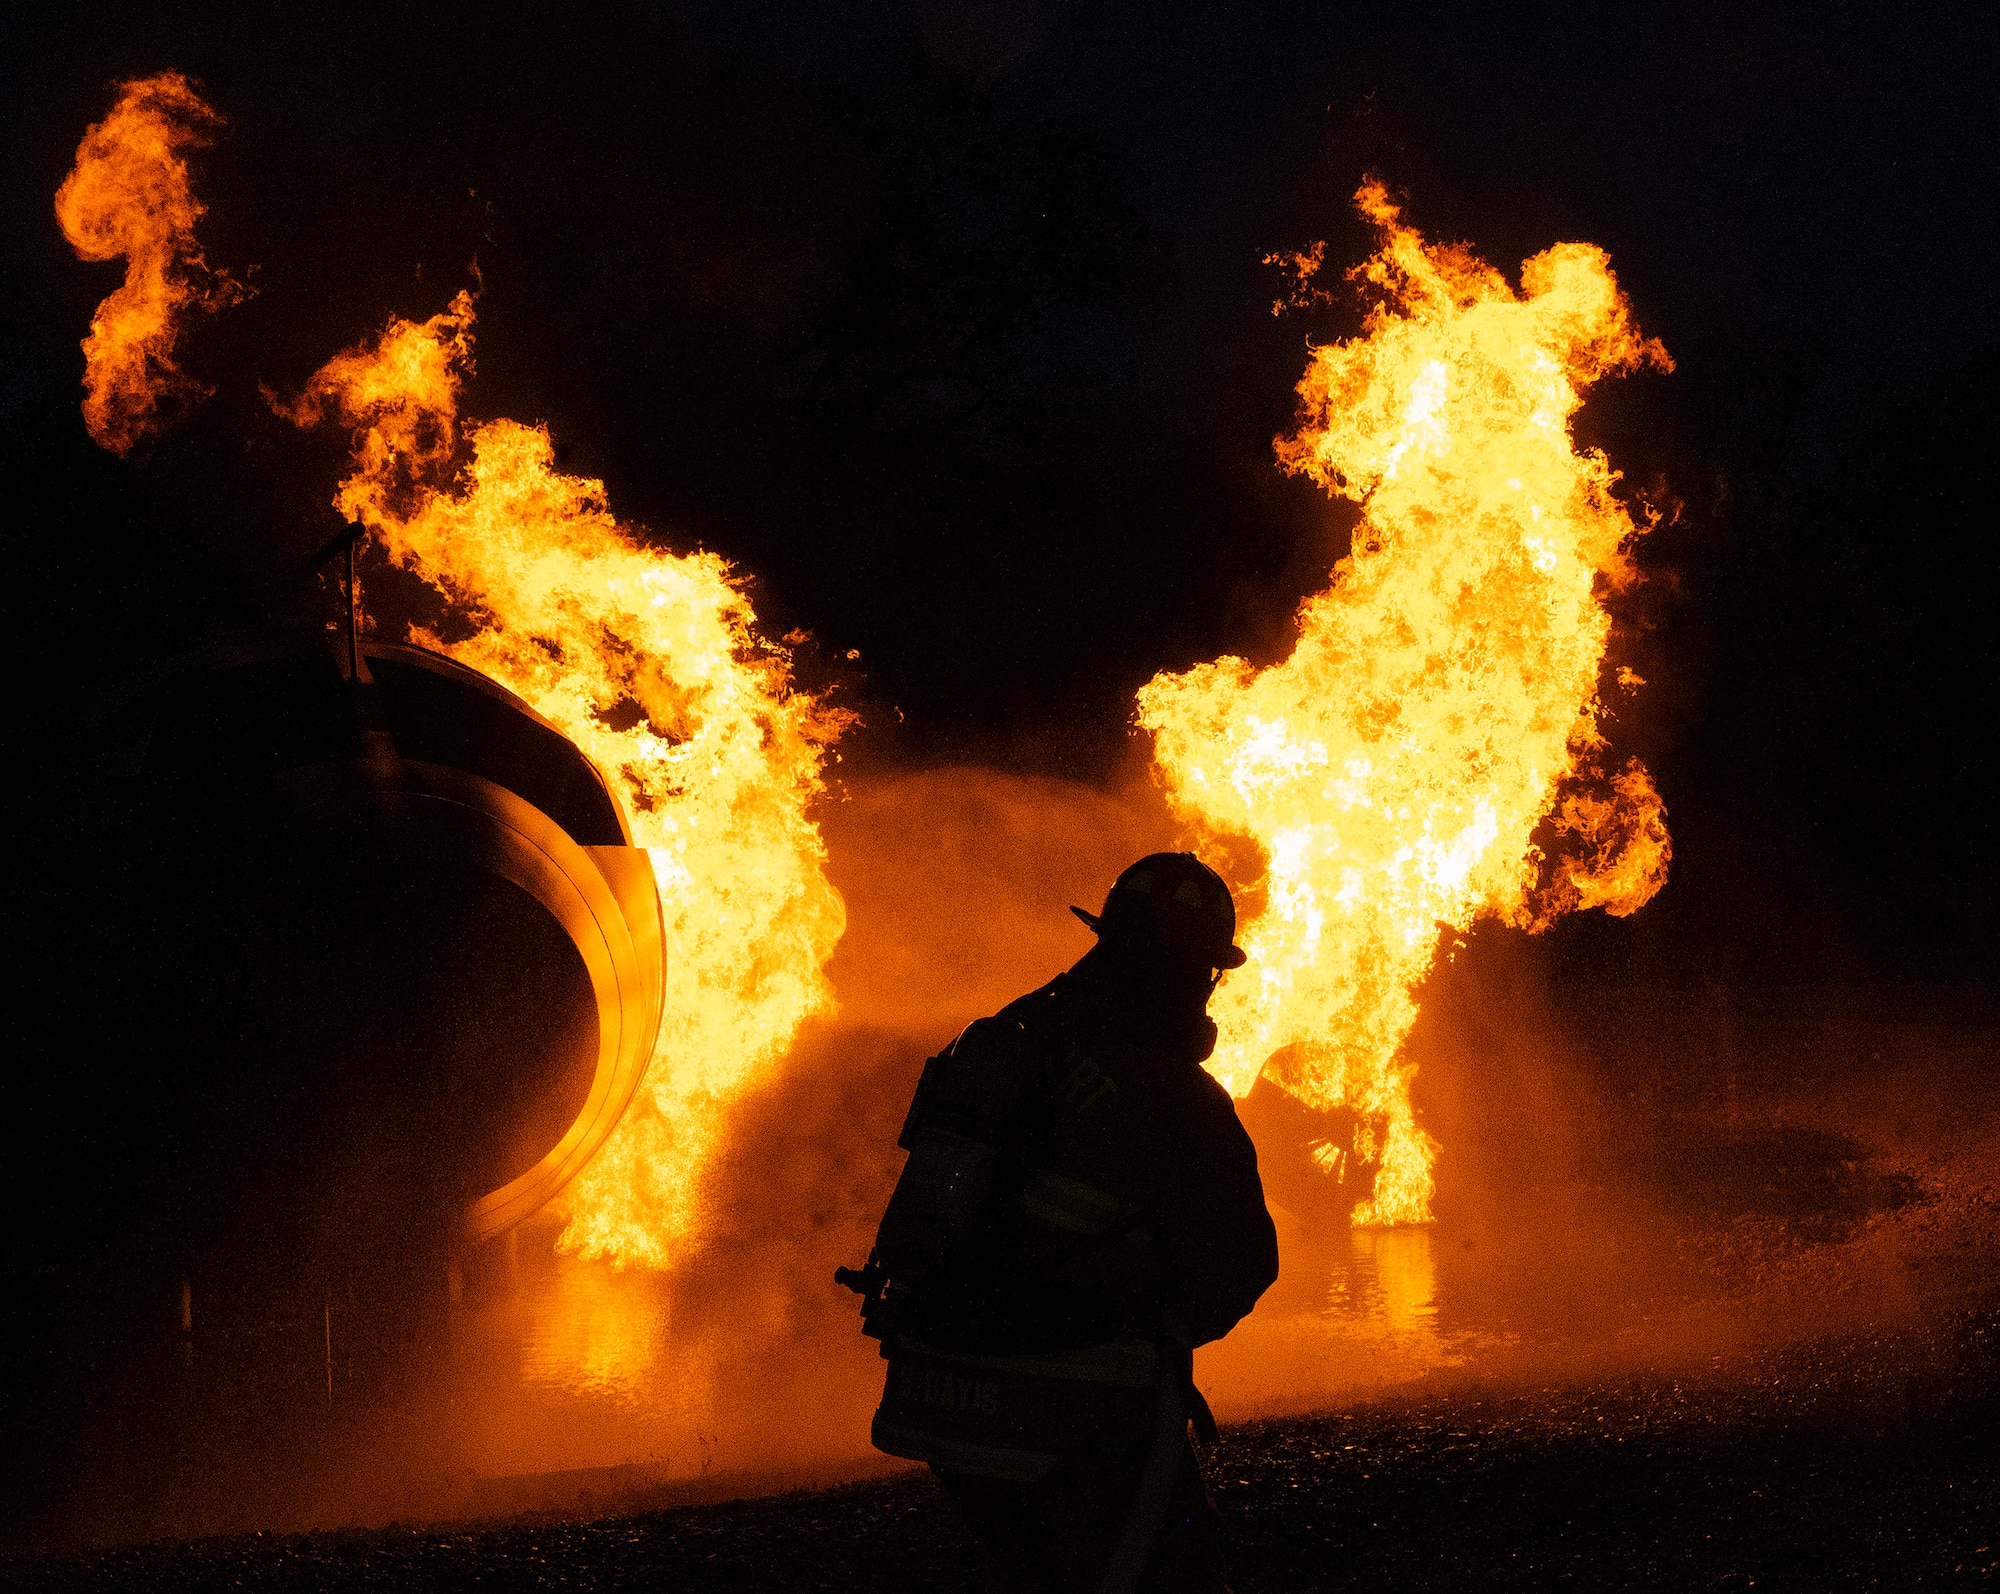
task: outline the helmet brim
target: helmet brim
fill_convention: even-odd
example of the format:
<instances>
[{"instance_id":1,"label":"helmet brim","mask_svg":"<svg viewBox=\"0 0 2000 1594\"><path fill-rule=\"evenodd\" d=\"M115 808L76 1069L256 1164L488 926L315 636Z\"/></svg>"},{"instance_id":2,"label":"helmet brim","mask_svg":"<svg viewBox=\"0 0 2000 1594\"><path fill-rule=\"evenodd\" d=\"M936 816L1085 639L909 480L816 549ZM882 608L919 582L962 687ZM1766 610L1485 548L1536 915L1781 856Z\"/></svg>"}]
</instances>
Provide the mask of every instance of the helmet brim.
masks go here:
<instances>
[{"instance_id":1,"label":"helmet brim","mask_svg":"<svg viewBox=\"0 0 2000 1594\"><path fill-rule=\"evenodd\" d=\"M1247 961L1247 955L1241 948L1232 945L1213 961L1212 966L1225 971L1242 967ZM1094 933L1101 937L1104 932L1102 916L1072 904L1069 910Z\"/></svg>"}]
</instances>

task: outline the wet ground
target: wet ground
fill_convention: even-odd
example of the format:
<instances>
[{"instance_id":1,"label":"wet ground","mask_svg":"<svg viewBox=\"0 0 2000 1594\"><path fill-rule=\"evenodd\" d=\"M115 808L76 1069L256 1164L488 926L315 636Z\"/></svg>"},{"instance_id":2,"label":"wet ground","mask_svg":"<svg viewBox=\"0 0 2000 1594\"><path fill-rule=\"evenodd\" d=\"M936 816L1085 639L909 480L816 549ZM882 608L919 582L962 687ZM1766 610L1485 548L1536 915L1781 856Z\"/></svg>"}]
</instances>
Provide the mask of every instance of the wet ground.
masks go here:
<instances>
[{"instance_id":1,"label":"wet ground","mask_svg":"<svg viewBox=\"0 0 2000 1594\"><path fill-rule=\"evenodd\" d=\"M1583 1122L1610 1127L1573 1159L1546 1133L1530 1179L1497 1090L1477 1101L1485 1142L1443 1089L1431 1104L1472 1202L1442 1205L1434 1229L1359 1234L1281 1206L1287 1273L1257 1312L1197 1367L1226 1422L1206 1469L1236 1537L1236 1590L2000 1587L2000 1090L1990 1026L1950 1035L1933 1020L1844 1031L1854 1067L1790 1013L1758 1047L1760 1078L1710 1062L1701 1088L1644 1100L1645 1075L1602 1068L1626 1093L1617 1111L1561 1081ZM38 1589L432 1589L935 1590L979 1587L976 1554L921 1471L784 1494L729 1460L821 1432L857 1446L880 1371L837 1300L823 1323L791 1299L765 1306L767 1335L703 1362L688 1349L759 1301L698 1270L680 1290L568 1264L538 1273L523 1260L523 1284L465 1322L483 1367L509 1370L456 1405L505 1415L492 1429L549 1471L527 1471L498 1446L468 1491L369 1530L213 1535L84 1554L0 1559L0 1583ZM823 1281L824 1255L854 1241L813 1220L742 1222L721 1254L738 1273ZM795 1103L776 1095L761 1129L799 1167ZM874 1462L827 1439L817 1476L853 1476ZM677 1424L702 1447L648 1467L649 1447ZM1491 1047L1478 1055L1480 1075L1506 1078L1509 1059Z\"/></svg>"},{"instance_id":2,"label":"wet ground","mask_svg":"<svg viewBox=\"0 0 2000 1594\"><path fill-rule=\"evenodd\" d=\"M1962 1313L1919 1335L1854 1337L1722 1361L1685 1377L1607 1379L1504 1395L1472 1388L1373 1402L1340 1414L1252 1423L1227 1431L1205 1460L1215 1495L1234 1531L1236 1589L1794 1589L2000 1587L2000 1312ZM476 1527L222 1538L14 1568L25 1586L46 1589L607 1589L916 1591L978 1587L977 1558L927 1475L909 1473L840 1489L583 1521L525 1519Z\"/></svg>"}]
</instances>

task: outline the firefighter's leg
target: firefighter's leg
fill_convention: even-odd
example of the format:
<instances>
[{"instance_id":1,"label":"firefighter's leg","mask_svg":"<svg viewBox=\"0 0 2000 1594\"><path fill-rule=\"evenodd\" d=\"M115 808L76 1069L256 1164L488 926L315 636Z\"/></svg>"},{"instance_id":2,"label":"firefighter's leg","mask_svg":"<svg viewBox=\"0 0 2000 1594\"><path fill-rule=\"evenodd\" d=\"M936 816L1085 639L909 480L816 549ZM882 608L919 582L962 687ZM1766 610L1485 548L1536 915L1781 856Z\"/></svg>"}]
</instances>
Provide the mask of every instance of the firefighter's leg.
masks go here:
<instances>
[{"instance_id":1,"label":"firefighter's leg","mask_svg":"<svg viewBox=\"0 0 2000 1594\"><path fill-rule=\"evenodd\" d=\"M1043 1488L934 1469L953 1505L978 1542L986 1564L991 1594L1034 1594L1034 1590L1062 1590L1060 1546L1052 1542L1052 1529L1048 1520L1050 1499Z\"/></svg>"},{"instance_id":2,"label":"firefighter's leg","mask_svg":"<svg viewBox=\"0 0 2000 1594\"><path fill-rule=\"evenodd\" d=\"M1205 1485L1191 1441L1186 1446L1151 1560L1140 1586L1142 1594L1218 1594L1226 1589L1225 1531L1222 1520Z\"/></svg>"},{"instance_id":3,"label":"firefighter's leg","mask_svg":"<svg viewBox=\"0 0 2000 1594\"><path fill-rule=\"evenodd\" d=\"M1142 1443L1116 1455L1087 1454L1069 1458L1040 1484L1030 1486L939 1471L940 1481L985 1551L996 1594L1097 1594L1133 1502L1148 1446ZM1218 1594L1226 1588L1222 1524L1203 1482L1191 1444L1187 1445L1142 1587L1143 1594Z\"/></svg>"},{"instance_id":4,"label":"firefighter's leg","mask_svg":"<svg viewBox=\"0 0 2000 1594\"><path fill-rule=\"evenodd\" d=\"M1144 1447L1134 1455L1081 1455L1068 1458L1040 1484L1024 1485L939 1471L939 1479L984 1549L998 1594L1097 1594L1133 1498Z\"/></svg>"}]
</instances>

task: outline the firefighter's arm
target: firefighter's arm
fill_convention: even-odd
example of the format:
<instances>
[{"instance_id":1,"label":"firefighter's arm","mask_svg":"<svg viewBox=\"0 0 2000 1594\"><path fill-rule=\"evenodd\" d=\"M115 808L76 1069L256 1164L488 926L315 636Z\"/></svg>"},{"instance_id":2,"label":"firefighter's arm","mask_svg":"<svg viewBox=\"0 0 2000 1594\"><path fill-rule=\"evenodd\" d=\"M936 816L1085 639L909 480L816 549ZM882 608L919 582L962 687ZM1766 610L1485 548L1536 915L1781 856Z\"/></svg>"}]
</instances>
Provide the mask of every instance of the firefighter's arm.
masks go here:
<instances>
[{"instance_id":1,"label":"firefighter's arm","mask_svg":"<svg viewBox=\"0 0 2000 1594\"><path fill-rule=\"evenodd\" d=\"M1254 1145L1236 1117L1233 1104L1221 1087L1204 1078L1190 1122L1184 1125L1172 1173L1161 1196L1159 1227L1167 1305L1186 1326L1195 1345L1222 1338L1250 1309L1278 1275L1277 1234L1265 1205Z\"/></svg>"}]
</instances>

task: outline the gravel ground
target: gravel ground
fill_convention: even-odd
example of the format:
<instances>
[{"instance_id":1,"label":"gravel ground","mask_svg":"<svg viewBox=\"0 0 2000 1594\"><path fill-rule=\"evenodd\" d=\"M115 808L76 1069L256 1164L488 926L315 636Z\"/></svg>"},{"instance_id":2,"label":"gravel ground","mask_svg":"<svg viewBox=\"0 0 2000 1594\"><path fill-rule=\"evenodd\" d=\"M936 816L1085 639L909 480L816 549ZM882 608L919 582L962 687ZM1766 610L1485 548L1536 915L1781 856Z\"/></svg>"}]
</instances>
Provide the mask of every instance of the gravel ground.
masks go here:
<instances>
[{"instance_id":1,"label":"gravel ground","mask_svg":"<svg viewBox=\"0 0 2000 1594\"><path fill-rule=\"evenodd\" d=\"M1215 1494L1236 1535L1234 1583L1239 1592L1335 1589L2000 1588L2000 1313L1979 1309L1895 1338L1853 1336L1716 1362L1692 1376L1602 1380L1488 1397L1471 1388L1230 1429L1206 1459ZM33 1589L473 1590L609 1589L913 1591L978 1587L977 1559L927 1475L912 1473L837 1489L580 1522L527 1519L468 1527L217 1538L13 1565L9 1582Z\"/></svg>"},{"instance_id":2,"label":"gravel ground","mask_svg":"<svg viewBox=\"0 0 2000 1594\"><path fill-rule=\"evenodd\" d=\"M1868 1082L1863 1102L1747 1137L1738 1108L1734 1141L1691 1120L1685 1156L1709 1149L1702 1187L1730 1200L1687 1228L1673 1270L1699 1283L1677 1335L1661 1327L1561 1379L1533 1373L1534 1360L1465 1366L1432 1382L1334 1412L1226 1428L1204 1465L1235 1539L1233 1585L1239 1594L1319 1590L2000 1589L2000 1116L1987 1069L1965 1081L1927 1064L1915 1084ZM560 1589L953 1591L981 1586L976 1554L927 1474L912 1470L864 1483L715 1504L626 1509L588 1521L537 1517L290 1535L245 1534L56 1557L0 1559L0 1584L34 1590L469 1590ZM1850 1156L1814 1153L1817 1185L1776 1156L1805 1134L1844 1134L1882 1100L1906 1116ZM1713 1146L1748 1148L1734 1185ZM1923 1112L1925 1079L1939 1100Z\"/></svg>"}]
</instances>

